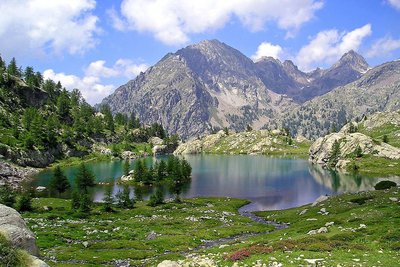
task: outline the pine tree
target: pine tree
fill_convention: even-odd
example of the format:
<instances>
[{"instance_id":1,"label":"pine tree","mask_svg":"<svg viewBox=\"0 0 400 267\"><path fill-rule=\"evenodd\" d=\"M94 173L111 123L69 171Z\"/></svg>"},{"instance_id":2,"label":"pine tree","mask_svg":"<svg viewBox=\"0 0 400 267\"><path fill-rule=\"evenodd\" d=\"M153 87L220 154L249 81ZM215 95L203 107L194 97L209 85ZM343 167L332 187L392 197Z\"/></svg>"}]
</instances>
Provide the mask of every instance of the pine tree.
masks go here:
<instances>
[{"instance_id":1,"label":"pine tree","mask_svg":"<svg viewBox=\"0 0 400 267\"><path fill-rule=\"evenodd\" d=\"M87 213L91 211L91 208L92 202L88 193L86 192L81 195L79 204L79 211L83 213Z\"/></svg>"},{"instance_id":2,"label":"pine tree","mask_svg":"<svg viewBox=\"0 0 400 267\"><path fill-rule=\"evenodd\" d=\"M94 178L95 178L92 172L88 169L84 163L81 163L78 168L78 170L75 181L77 188L83 193L87 193L89 187L93 187L95 185L94 182Z\"/></svg>"},{"instance_id":3,"label":"pine tree","mask_svg":"<svg viewBox=\"0 0 400 267\"><path fill-rule=\"evenodd\" d=\"M158 166L157 171L157 176L156 180L158 181L162 181L166 179L167 177L167 166L164 160L161 160Z\"/></svg>"},{"instance_id":4,"label":"pine tree","mask_svg":"<svg viewBox=\"0 0 400 267\"><path fill-rule=\"evenodd\" d=\"M360 146L361 145L357 145L357 146L354 153L357 158L359 158L363 156L363 152Z\"/></svg>"},{"instance_id":5,"label":"pine tree","mask_svg":"<svg viewBox=\"0 0 400 267\"><path fill-rule=\"evenodd\" d=\"M21 78L21 73L17 65L16 61L17 60L13 57L10 62L7 68L7 72L10 76L11 75Z\"/></svg>"},{"instance_id":6,"label":"pine tree","mask_svg":"<svg viewBox=\"0 0 400 267\"><path fill-rule=\"evenodd\" d=\"M77 188L74 188L74 189L71 196L71 207L73 210L77 210L79 208L80 204L80 196L79 192Z\"/></svg>"},{"instance_id":7,"label":"pine tree","mask_svg":"<svg viewBox=\"0 0 400 267\"><path fill-rule=\"evenodd\" d=\"M64 174L59 166L57 166L54 171L54 173L50 181L49 186L50 192L57 191L59 195L60 194L64 193L66 190L70 188L70 184L67 178Z\"/></svg>"},{"instance_id":8,"label":"pine tree","mask_svg":"<svg viewBox=\"0 0 400 267\"><path fill-rule=\"evenodd\" d=\"M148 204L149 206L154 207L156 206L164 203L164 195L162 190L160 189L162 188L157 188L154 194L151 195Z\"/></svg>"},{"instance_id":9,"label":"pine tree","mask_svg":"<svg viewBox=\"0 0 400 267\"><path fill-rule=\"evenodd\" d=\"M123 208L130 209L134 207L134 203L135 203L134 199L131 199L130 196L130 191L128 186L126 185L124 185L122 193L121 191L118 192L116 196L117 198L117 206L121 208Z\"/></svg>"},{"instance_id":10,"label":"pine tree","mask_svg":"<svg viewBox=\"0 0 400 267\"><path fill-rule=\"evenodd\" d=\"M328 163L330 167L335 167L339 159L340 155L340 142L337 140L335 140L333 146L332 144L332 149L331 154L330 154Z\"/></svg>"},{"instance_id":11,"label":"pine tree","mask_svg":"<svg viewBox=\"0 0 400 267\"><path fill-rule=\"evenodd\" d=\"M105 195L103 199L103 210L106 212L112 212L113 210L112 206L114 202L114 199L112 195L112 186L107 186L106 188Z\"/></svg>"},{"instance_id":12,"label":"pine tree","mask_svg":"<svg viewBox=\"0 0 400 267\"><path fill-rule=\"evenodd\" d=\"M27 211L31 211L33 210L32 205L32 198L29 192L24 192L19 198L16 207L16 209L21 212Z\"/></svg>"},{"instance_id":13,"label":"pine tree","mask_svg":"<svg viewBox=\"0 0 400 267\"><path fill-rule=\"evenodd\" d=\"M128 160L125 160L123 167L123 173L125 176L129 175L130 168L130 164Z\"/></svg>"}]
</instances>

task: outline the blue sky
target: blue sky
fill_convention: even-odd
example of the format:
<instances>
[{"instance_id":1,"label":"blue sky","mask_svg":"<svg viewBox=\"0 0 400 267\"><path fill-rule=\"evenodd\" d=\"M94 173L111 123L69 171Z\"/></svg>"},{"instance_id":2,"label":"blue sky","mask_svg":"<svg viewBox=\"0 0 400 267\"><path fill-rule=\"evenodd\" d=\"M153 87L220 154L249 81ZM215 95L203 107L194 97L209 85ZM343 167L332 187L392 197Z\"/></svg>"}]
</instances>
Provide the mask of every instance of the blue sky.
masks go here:
<instances>
[{"instance_id":1,"label":"blue sky","mask_svg":"<svg viewBox=\"0 0 400 267\"><path fill-rule=\"evenodd\" d=\"M61 81L68 89L79 88L89 103L96 103L148 67L154 64L166 54L205 39L218 39L239 50L254 60L264 56L273 56L281 60L290 59L304 71L308 71L318 67L326 68L339 59L342 54L352 49L363 55L372 66L391 60L400 58L400 0L205 0L121 0L117 1L83 0L1 0L0 5L0 54L8 62L14 55L19 65L32 66L37 70L44 72L46 77Z\"/></svg>"}]
</instances>

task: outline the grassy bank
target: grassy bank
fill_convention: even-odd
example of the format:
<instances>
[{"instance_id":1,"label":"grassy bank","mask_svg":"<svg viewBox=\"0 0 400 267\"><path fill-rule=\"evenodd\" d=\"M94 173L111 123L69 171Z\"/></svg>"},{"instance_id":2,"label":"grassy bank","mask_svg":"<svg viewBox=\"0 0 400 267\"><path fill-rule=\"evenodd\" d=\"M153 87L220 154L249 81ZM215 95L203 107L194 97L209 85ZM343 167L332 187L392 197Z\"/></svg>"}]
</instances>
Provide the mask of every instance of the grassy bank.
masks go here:
<instances>
[{"instance_id":1,"label":"grassy bank","mask_svg":"<svg viewBox=\"0 0 400 267\"><path fill-rule=\"evenodd\" d=\"M285 266L305 266L314 260L325 266L390 266L397 266L400 255L400 232L398 226L400 222L400 188L394 188L384 191L375 191L331 197L313 207L311 205L279 211L258 212L257 215L266 219L291 224L288 228L267 233L273 227L254 222L238 214L237 209L248 202L244 200L224 198L201 198L189 199L180 204L170 203L154 208L146 206L142 201L133 210L118 210L113 213L103 213L98 205L91 214L84 218L79 218L69 210L69 201L57 199L35 199L36 212L23 214L30 227L38 237L38 244L46 261L52 266L111 266L119 262L128 262L134 266L154 266L166 259L189 263L202 261L217 266L231 266L235 263L239 266L256 266L256 262L270 264L274 262L281 263ZM219 240L214 247L204 248L205 240ZM324 233L308 234L313 230L319 230ZM51 211L42 210L44 206L52 207ZM235 236L243 236L238 240L228 238ZM255 236L242 235L248 233L259 233Z\"/></svg>"},{"instance_id":2,"label":"grassy bank","mask_svg":"<svg viewBox=\"0 0 400 267\"><path fill-rule=\"evenodd\" d=\"M52 266L113 266L118 260L129 261L132 266L153 266L164 259L184 259L182 253L191 252L196 248L203 244L205 240L215 240L250 233L260 233L268 231L273 227L254 222L249 219L238 214L237 209L248 202L243 200L224 198L198 198L185 200L181 204L170 203L154 208L146 206L144 202L138 202L133 210L117 210L111 214L101 211L101 204L97 204L91 214L83 219L70 211L70 200L40 198L34 200L35 212L27 213L23 215L28 222L29 227L34 231L38 238L38 245L45 260ZM43 206L51 207L51 211L44 211Z\"/></svg>"},{"instance_id":3,"label":"grassy bank","mask_svg":"<svg viewBox=\"0 0 400 267\"><path fill-rule=\"evenodd\" d=\"M310 263L317 262L322 266L397 266L400 255L400 231L398 227L400 219L399 187L386 191L379 191L363 192L356 194L346 194L330 198L314 207L310 205L281 211L258 212L257 215L271 220L290 223L290 228L274 232L267 236L260 236L248 239L246 243L234 243L222 250L214 249L210 251L213 255L214 261L225 258L231 258L235 256L239 258L239 266L253 266L257 261L269 264L275 262L280 263L284 266L319 266ZM318 230L326 226L327 233L307 234L313 230ZM325 208L325 213L320 211Z\"/></svg>"}]
</instances>

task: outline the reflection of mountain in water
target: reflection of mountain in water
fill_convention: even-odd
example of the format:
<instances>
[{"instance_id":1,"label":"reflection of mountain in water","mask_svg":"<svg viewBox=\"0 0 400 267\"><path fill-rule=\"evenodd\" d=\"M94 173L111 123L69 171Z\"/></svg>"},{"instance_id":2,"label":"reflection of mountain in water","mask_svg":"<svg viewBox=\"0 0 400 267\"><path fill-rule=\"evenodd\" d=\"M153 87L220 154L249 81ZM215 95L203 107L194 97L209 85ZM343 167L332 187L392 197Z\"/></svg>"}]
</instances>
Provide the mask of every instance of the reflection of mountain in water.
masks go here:
<instances>
[{"instance_id":1,"label":"reflection of mountain in water","mask_svg":"<svg viewBox=\"0 0 400 267\"><path fill-rule=\"evenodd\" d=\"M318 165L309 165L309 172L316 182L320 184L338 194L347 192L351 192L364 191L373 189L375 184L383 180L390 180L396 182L398 185L400 182L400 177L380 178L379 177L375 178L368 177L364 177L358 174L348 174L324 169Z\"/></svg>"}]
</instances>

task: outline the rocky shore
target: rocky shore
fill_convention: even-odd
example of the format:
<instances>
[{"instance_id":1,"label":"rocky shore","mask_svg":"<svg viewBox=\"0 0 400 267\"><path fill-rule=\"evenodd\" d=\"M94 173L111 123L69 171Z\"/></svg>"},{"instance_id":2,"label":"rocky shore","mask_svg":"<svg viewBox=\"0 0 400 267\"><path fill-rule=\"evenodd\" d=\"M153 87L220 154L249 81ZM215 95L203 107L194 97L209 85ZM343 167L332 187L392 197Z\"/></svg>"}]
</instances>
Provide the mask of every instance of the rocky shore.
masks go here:
<instances>
[{"instance_id":1,"label":"rocky shore","mask_svg":"<svg viewBox=\"0 0 400 267\"><path fill-rule=\"evenodd\" d=\"M31 179L32 176L37 173L41 169L38 169L30 167L22 167L15 164L4 161L0 159L0 186L1 186L7 183L12 187L14 188L18 188L22 183L24 181Z\"/></svg>"}]
</instances>

